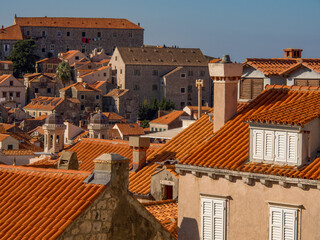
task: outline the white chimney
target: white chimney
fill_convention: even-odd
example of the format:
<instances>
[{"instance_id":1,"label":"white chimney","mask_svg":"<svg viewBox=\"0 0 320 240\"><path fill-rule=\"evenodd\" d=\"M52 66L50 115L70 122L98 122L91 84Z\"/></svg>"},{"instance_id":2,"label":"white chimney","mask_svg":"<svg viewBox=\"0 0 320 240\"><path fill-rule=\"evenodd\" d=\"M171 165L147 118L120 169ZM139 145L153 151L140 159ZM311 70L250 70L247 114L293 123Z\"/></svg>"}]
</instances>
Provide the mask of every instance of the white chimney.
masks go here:
<instances>
[{"instance_id":1,"label":"white chimney","mask_svg":"<svg viewBox=\"0 0 320 240\"><path fill-rule=\"evenodd\" d=\"M219 63L208 63L210 76L213 80L214 84L214 132L216 132L229 120L236 114L237 110L238 83L241 78L242 72L243 67L241 63L231 63L229 55L225 55Z\"/></svg>"}]
</instances>

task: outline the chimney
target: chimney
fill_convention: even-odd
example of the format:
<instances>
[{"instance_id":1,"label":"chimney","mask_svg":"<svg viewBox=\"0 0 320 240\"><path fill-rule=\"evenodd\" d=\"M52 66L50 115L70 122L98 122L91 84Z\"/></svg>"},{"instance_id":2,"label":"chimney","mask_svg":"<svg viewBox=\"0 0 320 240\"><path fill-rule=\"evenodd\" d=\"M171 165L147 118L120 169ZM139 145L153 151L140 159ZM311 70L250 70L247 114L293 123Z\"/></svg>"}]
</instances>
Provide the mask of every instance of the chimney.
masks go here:
<instances>
[{"instance_id":1,"label":"chimney","mask_svg":"<svg viewBox=\"0 0 320 240\"><path fill-rule=\"evenodd\" d=\"M196 82L196 86L198 89L198 119L200 119L201 115L202 98L202 89L204 85L204 81L201 79L197 79Z\"/></svg>"},{"instance_id":2,"label":"chimney","mask_svg":"<svg viewBox=\"0 0 320 240\"><path fill-rule=\"evenodd\" d=\"M84 181L84 183L95 184L100 184L107 185L123 192L127 192L128 187L129 167L129 162L130 160L120 155L113 153L106 153L94 159L94 169L92 173Z\"/></svg>"},{"instance_id":3,"label":"chimney","mask_svg":"<svg viewBox=\"0 0 320 240\"><path fill-rule=\"evenodd\" d=\"M136 172L143 168L146 164L146 152L150 145L150 138L143 138L139 136L130 136L129 139L129 145L132 149L133 150L132 155L132 171Z\"/></svg>"},{"instance_id":4,"label":"chimney","mask_svg":"<svg viewBox=\"0 0 320 240\"><path fill-rule=\"evenodd\" d=\"M4 25L2 25L2 31L4 29Z\"/></svg>"},{"instance_id":5,"label":"chimney","mask_svg":"<svg viewBox=\"0 0 320 240\"><path fill-rule=\"evenodd\" d=\"M214 132L216 132L229 120L236 114L237 110L238 83L241 78L242 72L243 67L241 63L231 63L229 55L225 55L219 63L208 63L210 76L213 80L214 84Z\"/></svg>"},{"instance_id":6,"label":"chimney","mask_svg":"<svg viewBox=\"0 0 320 240\"><path fill-rule=\"evenodd\" d=\"M302 51L304 50L300 49L292 48L286 48L288 49L283 49L283 50L285 53L284 57L287 58L301 58L302 54Z\"/></svg>"},{"instance_id":7,"label":"chimney","mask_svg":"<svg viewBox=\"0 0 320 240\"><path fill-rule=\"evenodd\" d=\"M72 151L62 151L62 153L58 161L58 169L63 169L68 170L72 169L73 170L77 170L79 169L79 165L77 157L77 153Z\"/></svg>"}]
</instances>

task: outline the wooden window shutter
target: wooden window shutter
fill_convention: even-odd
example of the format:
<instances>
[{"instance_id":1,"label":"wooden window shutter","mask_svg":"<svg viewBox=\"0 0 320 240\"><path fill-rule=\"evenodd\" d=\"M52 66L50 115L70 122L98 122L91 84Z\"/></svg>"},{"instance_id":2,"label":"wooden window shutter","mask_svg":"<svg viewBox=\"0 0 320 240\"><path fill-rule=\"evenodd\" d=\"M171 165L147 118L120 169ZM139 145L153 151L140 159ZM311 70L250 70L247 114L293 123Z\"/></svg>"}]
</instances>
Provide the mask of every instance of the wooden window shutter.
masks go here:
<instances>
[{"instance_id":1,"label":"wooden window shutter","mask_svg":"<svg viewBox=\"0 0 320 240\"><path fill-rule=\"evenodd\" d=\"M264 86L263 87L264 83L264 80L262 79L252 79L252 99L256 98L262 91Z\"/></svg>"},{"instance_id":2,"label":"wooden window shutter","mask_svg":"<svg viewBox=\"0 0 320 240\"><path fill-rule=\"evenodd\" d=\"M297 209L287 209L276 207L270 207L270 220L269 239L272 240L296 240L297 236L297 213L298 215Z\"/></svg>"},{"instance_id":3,"label":"wooden window shutter","mask_svg":"<svg viewBox=\"0 0 320 240\"><path fill-rule=\"evenodd\" d=\"M288 133L287 148L287 161L291 163L297 163L297 156L298 138L298 134L296 133Z\"/></svg>"},{"instance_id":4,"label":"wooden window shutter","mask_svg":"<svg viewBox=\"0 0 320 240\"><path fill-rule=\"evenodd\" d=\"M206 198L201 198L202 217L202 228L201 239L204 240L225 240L226 224L226 200L222 199Z\"/></svg>"},{"instance_id":5,"label":"wooden window shutter","mask_svg":"<svg viewBox=\"0 0 320 240\"><path fill-rule=\"evenodd\" d=\"M282 238L282 224L283 226L282 219L282 210L278 208L272 208L274 207L270 208L270 224L269 239L272 240L281 240Z\"/></svg>"},{"instance_id":6,"label":"wooden window shutter","mask_svg":"<svg viewBox=\"0 0 320 240\"><path fill-rule=\"evenodd\" d=\"M294 85L299 86L308 86L308 80L297 79L294 81Z\"/></svg>"},{"instance_id":7,"label":"wooden window shutter","mask_svg":"<svg viewBox=\"0 0 320 240\"><path fill-rule=\"evenodd\" d=\"M286 145L287 139L286 132L275 132L275 137L276 135L275 142L275 160L278 161L282 161L282 162L286 161L286 151L287 143Z\"/></svg>"},{"instance_id":8,"label":"wooden window shutter","mask_svg":"<svg viewBox=\"0 0 320 240\"><path fill-rule=\"evenodd\" d=\"M286 240L296 240L297 232L297 210L293 209L284 209L282 210L283 214L283 239Z\"/></svg>"},{"instance_id":9,"label":"wooden window shutter","mask_svg":"<svg viewBox=\"0 0 320 240\"><path fill-rule=\"evenodd\" d=\"M318 87L319 85L319 80L308 80L307 83L308 81L308 86L313 86Z\"/></svg>"},{"instance_id":10,"label":"wooden window shutter","mask_svg":"<svg viewBox=\"0 0 320 240\"><path fill-rule=\"evenodd\" d=\"M265 131L264 136L264 160L273 160L274 158L274 131Z\"/></svg>"},{"instance_id":11,"label":"wooden window shutter","mask_svg":"<svg viewBox=\"0 0 320 240\"><path fill-rule=\"evenodd\" d=\"M240 98L245 99L251 99L251 79L242 79L240 82Z\"/></svg>"},{"instance_id":12,"label":"wooden window shutter","mask_svg":"<svg viewBox=\"0 0 320 240\"><path fill-rule=\"evenodd\" d=\"M253 129L253 158L255 159L259 159L263 160L263 156L264 140L264 132L263 130Z\"/></svg>"}]
</instances>

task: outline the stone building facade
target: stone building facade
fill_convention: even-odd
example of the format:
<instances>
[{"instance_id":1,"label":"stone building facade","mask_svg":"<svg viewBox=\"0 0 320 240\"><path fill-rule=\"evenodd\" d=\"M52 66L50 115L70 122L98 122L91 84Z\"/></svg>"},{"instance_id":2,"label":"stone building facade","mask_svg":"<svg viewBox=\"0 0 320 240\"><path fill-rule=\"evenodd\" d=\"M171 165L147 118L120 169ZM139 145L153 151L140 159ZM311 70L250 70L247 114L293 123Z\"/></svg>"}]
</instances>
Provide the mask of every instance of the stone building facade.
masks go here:
<instances>
[{"instance_id":1,"label":"stone building facade","mask_svg":"<svg viewBox=\"0 0 320 240\"><path fill-rule=\"evenodd\" d=\"M71 49L77 49L84 53L89 53L96 48L105 50L106 54L111 55L116 46L133 46L138 47L143 45L143 35L144 29L137 25L125 19L95 18L75 18L53 17L15 17L14 21L14 25L8 28L16 28L15 31L19 34L19 39L24 39L31 38L35 40L37 46L35 52L40 58L44 58L52 56L57 57L59 52L65 52ZM10 44L8 51L1 54L2 58L8 55L7 52L9 53L12 48L11 43L1 42L1 49L3 49L4 44ZM16 36L13 40L9 39L11 41L15 42Z\"/></svg>"},{"instance_id":2,"label":"stone building facade","mask_svg":"<svg viewBox=\"0 0 320 240\"><path fill-rule=\"evenodd\" d=\"M25 106L25 87L23 84L23 82L15 78L13 75L9 74L5 74L1 76L0 77L0 97L2 101L4 101L11 102L12 106L16 107L17 106Z\"/></svg>"},{"instance_id":3,"label":"stone building facade","mask_svg":"<svg viewBox=\"0 0 320 240\"><path fill-rule=\"evenodd\" d=\"M36 62L36 72L39 73L56 73L56 70L58 66L61 62L62 61L58 58L52 57L50 58L46 58Z\"/></svg>"},{"instance_id":4,"label":"stone building facade","mask_svg":"<svg viewBox=\"0 0 320 240\"><path fill-rule=\"evenodd\" d=\"M140 103L145 99L151 101L155 98L159 100L164 97L173 101L175 105L176 109L181 109L187 105L197 105L197 93L195 85L197 79L203 79L204 83L202 105L212 105L212 99L213 93L212 86L212 82L209 75L208 66L208 61L202 53L200 49L173 48L145 47L141 48L133 47L118 47L115 51L110 61L113 76L112 81L117 84L120 89L129 89L139 96Z\"/></svg>"},{"instance_id":5,"label":"stone building facade","mask_svg":"<svg viewBox=\"0 0 320 240\"><path fill-rule=\"evenodd\" d=\"M0 75L5 74L13 74L13 65L12 61L0 61Z\"/></svg>"},{"instance_id":6,"label":"stone building facade","mask_svg":"<svg viewBox=\"0 0 320 240\"><path fill-rule=\"evenodd\" d=\"M6 59L10 54L16 41L24 39L23 38L19 25L13 25L6 28L2 27L0 30L0 60L6 60Z\"/></svg>"}]
</instances>

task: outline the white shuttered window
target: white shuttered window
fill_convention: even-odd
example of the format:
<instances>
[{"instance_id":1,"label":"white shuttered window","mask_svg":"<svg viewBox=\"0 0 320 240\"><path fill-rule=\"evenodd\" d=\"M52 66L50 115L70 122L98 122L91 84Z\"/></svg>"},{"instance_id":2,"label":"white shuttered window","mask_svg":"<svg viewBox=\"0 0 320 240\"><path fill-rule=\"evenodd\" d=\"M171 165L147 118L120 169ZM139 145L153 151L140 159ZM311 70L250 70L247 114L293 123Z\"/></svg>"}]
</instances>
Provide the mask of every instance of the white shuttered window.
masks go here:
<instances>
[{"instance_id":1,"label":"white shuttered window","mask_svg":"<svg viewBox=\"0 0 320 240\"><path fill-rule=\"evenodd\" d=\"M263 159L263 152L264 145L263 147L264 134L264 130L253 129L253 158L258 159Z\"/></svg>"},{"instance_id":2,"label":"white shuttered window","mask_svg":"<svg viewBox=\"0 0 320 240\"><path fill-rule=\"evenodd\" d=\"M297 151L298 143L298 134L296 133L288 133L287 142L287 161L291 163L297 163Z\"/></svg>"},{"instance_id":3,"label":"white shuttered window","mask_svg":"<svg viewBox=\"0 0 320 240\"><path fill-rule=\"evenodd\" d=\"M272 240L296 240L297 236L297 216L298 212L297 209L289 209L277 207L270 207L270 224L269 239Z\"/></svg>"},{"instance_id":4,"label":"white shuttered window","mask_svg":"<svg viewBox=\"0 0 320 240\"><path fill-rule=\"evenodd\" d=\"M206 197L202 197L201 200L201 240L225 240L226 222L226 200L222 199L212 198Z\"/></svg>"},{"instance_id":5,"label":"white shuttered window","mask_svg":"<svg viewBox=\"0 0 320 240\"><path fill-rule=\"evenodd\" d=\"M264 138L264 159L267 160L273 160L274 158L274 131L265 131Z\"/></svg>"},{"instance_id":6,"label":"white shuttered window","mask_svg":"<svg viewBox=\"0 0 320 240\"><path fill-rule=\"evenodd\" d=\"M280 132L276 131L275 134L276 138L275 139L275 159L276 161L280 161L282 162L286 161L286 143L287 133L285 132Z\"/></svg>"}]
</instances>

